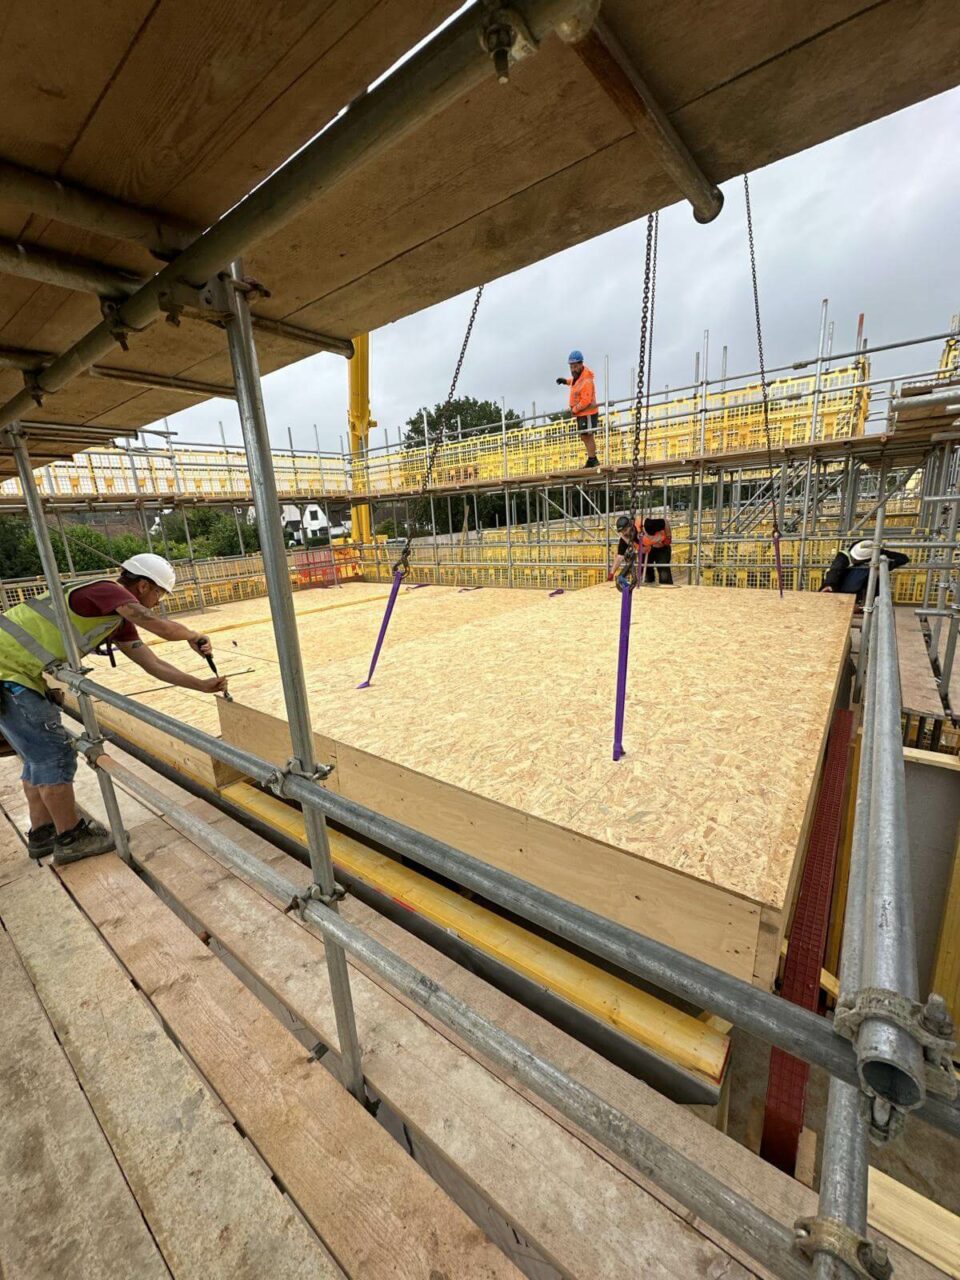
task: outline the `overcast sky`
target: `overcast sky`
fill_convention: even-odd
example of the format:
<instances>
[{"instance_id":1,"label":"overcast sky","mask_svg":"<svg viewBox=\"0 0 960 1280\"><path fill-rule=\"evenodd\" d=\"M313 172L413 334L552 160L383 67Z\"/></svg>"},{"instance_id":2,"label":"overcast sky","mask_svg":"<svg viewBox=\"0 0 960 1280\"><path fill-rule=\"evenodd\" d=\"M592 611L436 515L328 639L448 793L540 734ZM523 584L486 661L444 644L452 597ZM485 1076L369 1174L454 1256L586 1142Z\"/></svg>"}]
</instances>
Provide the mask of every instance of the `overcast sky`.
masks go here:
<instances>
[{"instance_id":1,"label":"overcast sky","mask_svg":"<svg viewBox=\"0 0 960 1280\"><path fill-rule=\"evenodd\" d=\"M836 352L851 350L862 310L870 345L944 332L960 306L957 230L960 211L960 88L758 171L751 179L767 365L773 366L816 355L821 300L829 297ZM639 220L487 285L460 383L460 393L499 400L522 413L563 408L565 391L555 385L572 347L579 347L601 380L605 356L609 357L611 398L626 397L638 340L645 220ZM730 374L757 368L741 178L724 185L725 207L714 223L700 227L685 204L661 211L653 380L656 388L692 381L695 352L710 329L710 376L719 374L721 348L728 345ZM371 335L371 392L375 448L422 405L432 406L446 396L473 294L460 296L386 327ZM291 427L295 446L314 448L316 423L322 448L338 449L346 429L347 375L343 359L319 354L263 379L272 440L284 447ZM240 440L234 403L217 399L170 417L169 426L185 440L219 440L218 421L222 419L229 440ZM874 359L874 375L894 376L935 367L942 343Z\"/></svg>"}]
</instances>

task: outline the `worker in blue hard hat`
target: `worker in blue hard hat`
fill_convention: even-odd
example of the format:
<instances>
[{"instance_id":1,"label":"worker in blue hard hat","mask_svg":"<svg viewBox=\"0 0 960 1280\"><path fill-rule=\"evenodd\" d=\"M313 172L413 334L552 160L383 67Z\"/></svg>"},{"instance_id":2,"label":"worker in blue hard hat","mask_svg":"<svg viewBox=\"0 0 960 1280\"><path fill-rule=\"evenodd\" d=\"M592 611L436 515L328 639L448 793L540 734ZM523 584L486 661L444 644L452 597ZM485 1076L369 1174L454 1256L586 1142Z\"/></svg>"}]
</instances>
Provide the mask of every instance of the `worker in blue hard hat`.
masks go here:
<instances>
[{"instance_id":1,"label":"worker in blue hard hat","mask_svg":"<svg viewBox=\"0 0 960 1280\"><path fill-rule=\"evenodd\" d=\"M35 860L52 853L57 866L114 849L114 841L107 828L77 807L73 784L77 762L73 742L61 723L58 703L63 700L45 682L44 675L66 659L66 649L53 603L48 593L0 613L0 738L9 744L22 761L21 779L29 810L28 853ZM209 638L172 619L153 615L152 610L175 586L175 570L162 556L141 553L124 561L119 577L64 586L69 620L81 655L89 653L109 641L146 672L172 685L212 693L226 691L226 677L204 679L187 673L163 660L139 638L138 626L168 640L183 641L204 657L212 652Z\"/></svg>"},{"instance_id":2,"label":"worker in blue hard hat","mask_svg":"<svg viewBox=\"0 0 960 1280\"><path fill-rule=\"evenodd\" d=\"M570 386L569 405L579 434L587 452L586 467L593 468L599 466L596 449L596 435L598 420L598 409L594 373L584 365L583 353L575 348L568 356L570 377L556 379L557 385Z\"/></svg>"}]
</instances>

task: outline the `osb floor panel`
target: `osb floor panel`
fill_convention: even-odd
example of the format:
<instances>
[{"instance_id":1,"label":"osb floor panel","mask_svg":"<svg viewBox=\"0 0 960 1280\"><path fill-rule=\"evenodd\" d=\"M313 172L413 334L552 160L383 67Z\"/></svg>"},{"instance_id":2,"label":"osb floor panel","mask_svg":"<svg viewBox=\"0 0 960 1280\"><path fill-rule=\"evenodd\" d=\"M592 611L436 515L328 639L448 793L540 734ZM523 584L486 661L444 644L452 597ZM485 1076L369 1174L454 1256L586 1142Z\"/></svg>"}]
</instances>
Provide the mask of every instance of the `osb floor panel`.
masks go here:
<instances>
[{"instance_id":1,"label":"osb floor panel","mask_svg":"<svg viewBox=\"0 0 960 1280\"><path fill-rule=\"evenodd\" d=\"M768 906L783 909L848 632L852 603L844 597L708 588L645 589L635 596L625 742L629 754L617 765L610 760L620 599L607 585L550 599L545 592L459 591L437 588L402 593L372 689L359 691L382 615L382 603L305 616L299 624L314 726L331 737ZM233 682L236 700L277 716L284 713L270 625L219 633L220 670L255 665L256 673ZM176 692L150 695L151 703L215 731L213 699ZM135 688L137 672L116 670L106 678L117 687ZM190 654L184 664L200 670Z\"/></svg>"},{"instance_id":2,"label":"osb floor panel","mask_svg":"<svg viewBox=\"0 0 960 1280\"><path fill-rule=\"evenodd\" d=\"M177 614L176 619L201 632L209 632L219 672L232 677L229 691L239 702L284 715L277 654L268 602L265 598L210 608L205 613ZM390 589L382 584L351 583L340 589L326 588L294 592L301 651L310 684L325 665L338 663L349 653L362 670L353 685L365 676ZM487 589L477 592L461 592L454 588L407 588L402 587L392 620L386 648L416 639L428 638L475 618L491 618L531 606L547 598L546 591ZM121 656L115 669L104 659L92 656L84 661L94 669L92 678L120 692L139 696L149 707L185 720L208 733L219 734L219 720L214 699L207 694L167 687ZM163 658L186 671L206 679L211 674L204 661L181 642L158 642L152 645ZM259 695L266 689L270 695L263 700Z\"/></svg>"}]
</instances>

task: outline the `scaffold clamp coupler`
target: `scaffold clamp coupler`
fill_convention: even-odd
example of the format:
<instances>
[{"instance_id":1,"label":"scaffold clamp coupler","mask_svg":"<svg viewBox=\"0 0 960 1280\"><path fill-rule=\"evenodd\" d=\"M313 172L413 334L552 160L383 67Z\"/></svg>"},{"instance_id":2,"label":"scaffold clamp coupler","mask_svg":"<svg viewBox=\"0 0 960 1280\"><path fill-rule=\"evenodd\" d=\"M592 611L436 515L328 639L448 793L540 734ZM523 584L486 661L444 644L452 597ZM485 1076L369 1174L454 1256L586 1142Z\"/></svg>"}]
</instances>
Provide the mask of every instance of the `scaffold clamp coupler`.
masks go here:
<instances>
[{"instance_id":1,"label":"scaffold clamp coupler","mask_svg":"<svg viewBox=\"0 0 960 1280\"><path fill-rule=\"evenodd\" d=\"M851 1003L838 1004L834 1020L835 1032L854 1042L862 1022L871 1019L881 1019L900 1027L916 1041L923 1051L926 1089L951 1101L958 1096L958 1082L952 1059L956 1046L953 1023L943 997L932 993L925 1005L914 1001L896 992L881 988L862 988Z\"/></svg>"},{"instance_id":2,"label":"scaffold clamp coupler","mask_svg":"<svg viewBox=\"0 0 960 1280\"><path fill-rule=\"evenodd\" d=\"M338 882L334 882L334 890L330 894L324 893L319 883L313 882L298 895L299 903L299 908L301 915L310 902L318 902L326 906L330 906L346 898L346 888Z\"/></svg>"},{"instance_id":3,"label":"scaffold clamp coupler","mask_svg":"<svg viewBox=\"0 0 960 1280\"><path fill-rule=\"evenodd\" d=\"M39 372L35 370L23 370L22 377L25 388L39 408L42 407L44 399L45 393L39 379Z\"/></svg>"},{"instance_id":4,"label":"scaffold clamp coupler","mask_svg":"<svg viewBox=\"0 0 960 1280\"><path fill-rule=\"evenodd\" d=\"M812 1217L798 1219L794 1225L794 1248L801 1256L812 1261L817 1253L825 1253L842 1262L859 1280L890 1280L893 1270L885 1244L881 1241L869 1241L838 1220Z\"/></svg>"},{"instance_id":5,"label":"scaffold clamp coupler","mask_svg":"<svg viewBox=\"0 0 960 1280\"><path fill-rule=\"evenodd\" d=\"M109 329L112 336L124 352L129 350L127 338L130 332L130 326L123 321L120 314L120 303L109 298L101 298L100 302L101 314Z\"/></svg>"},{"instance_id":6,"label":"scaffold clamp coupler","mask_svg":"<svg viewBox=\"0 0 960 1280\"><path fill-rule=\"evenodd\" d=\"M325 780L334 771L334 766L314 763L308 769L304 768L301 761L297 758L290 758L284 768L275 770L265 783L269 790L283 798L287 797L286 785L289 778L295 776L307 781L317 782Z\"/></svg>"}]
</instances>

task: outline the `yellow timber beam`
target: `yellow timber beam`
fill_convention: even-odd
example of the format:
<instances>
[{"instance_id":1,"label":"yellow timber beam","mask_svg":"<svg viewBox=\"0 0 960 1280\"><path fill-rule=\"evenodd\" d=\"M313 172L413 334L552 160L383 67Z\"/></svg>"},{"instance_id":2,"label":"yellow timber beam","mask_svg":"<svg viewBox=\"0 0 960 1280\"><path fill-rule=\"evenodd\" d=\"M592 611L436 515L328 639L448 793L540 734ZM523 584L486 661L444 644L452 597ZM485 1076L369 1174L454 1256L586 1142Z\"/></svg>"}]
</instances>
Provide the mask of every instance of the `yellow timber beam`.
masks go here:
<instances>
[{"instance_id":1,"label":"yellow timber beam","mask_svg":"<svg viewBox=\"0 0 960 1280\"><path fill-rule=\"evenodd\" d=\"M363 465L366 454L370 427L377 424L370 418L369 373L369 334L363 334L354 338L354 357L347 362L349 390L348 425L351 457L355 475ZM367 502L351 504L351 536L353 542L368 545L372 540L371 508Z\"/></svg>"},{"instance_id":2,"label":"yellow timber beam","mask_svg":"<svg viewBox=\"0 0 960 1280\"><path fill-rule=\"evenodd\" d=\"M730 1046L729 1038L713 1027L513 923L352 838L330 828L329 837L333 859L347 873L436 924L670 1061L715 1083L722 1083ZM303 845L306 839L302 813L245 782L234 782L219 789L223 799Z\"/></svg>"}]
</instances>

